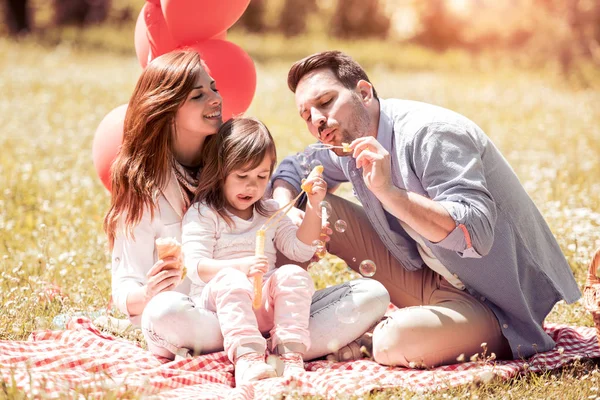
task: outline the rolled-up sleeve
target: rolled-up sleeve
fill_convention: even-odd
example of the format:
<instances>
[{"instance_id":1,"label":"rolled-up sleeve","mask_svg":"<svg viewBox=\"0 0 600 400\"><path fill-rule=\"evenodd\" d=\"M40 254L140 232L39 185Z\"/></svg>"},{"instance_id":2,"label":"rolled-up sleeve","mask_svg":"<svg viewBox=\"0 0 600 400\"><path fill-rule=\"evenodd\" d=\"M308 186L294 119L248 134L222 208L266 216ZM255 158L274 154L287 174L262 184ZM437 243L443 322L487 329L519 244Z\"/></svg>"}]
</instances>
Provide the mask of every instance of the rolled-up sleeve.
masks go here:
<instances>
[{"instance_id":1,"label":"rolled-up sleeve","mask_svg":"<svg viewBox=\"0 0 600 400\"><path fill-rule=\"evenodd\" d=\"M197 285L203 285L206 283L199 277L198 270L198 264L201 259L213 259L214 250L217 239L217 219L215 214L210 208L196 204L189 208L182 220L182 250L184 258L184 265L186 266L190 280Z\"/></svg>"},{"instance_id":2,"label":"rolled-up sleeve","mask_svg":"<svg viewBox=\"0 0 600 400\"><path fill-rule=\"evenodd\" d=\"M155 230L151 222L150 212L145 211L139 223L133 230L133 235L126 235L121 224L117 232L112 253L112 267L111 271L112 281L111 285L112 289L112 298L113 302L119 310L130 317L127 307L127 298L130 292L146 284L147 280L146 274L154 264L154 250Z\"/></svg>"},{"instance_id":3,"label":"rolled-up sleeve","mask_svg":"<svg viewBox=\"0 0 600 400\"><path fill-rule=\"evenodd\" d=\"M306 147L304 154L308 154L306 166L301 165L299 160L296 155L286 157L282 160L272 177L271 183L279 179L283 180L290 184L299 192L302 181L310 171L310 163L317 159L324 168L323 177L330 189L334 189L340 184L348 181L340 165L339 159L335 154L328 150L316 150Z\"/></svg>"},{"instance_id":4,"label":"rolled-up sleeve","mask_svg":"<svg viewBox=\"0 0 600 400\"><path fill-rule=\"evenodd\" d=\"M491 194L486 185L485 171L482 159L485 145L480 137L461 126L450 124L432 124L422 129L415 137L413 152L413 163L416 173L429 197L444 207L456 223L455 229L445 238L439 242L429 244L457 252L460 256L475 258L486 255L491 249L494 239L494 230L497 214L496 206Z\"/></svg>"}]
</instances>

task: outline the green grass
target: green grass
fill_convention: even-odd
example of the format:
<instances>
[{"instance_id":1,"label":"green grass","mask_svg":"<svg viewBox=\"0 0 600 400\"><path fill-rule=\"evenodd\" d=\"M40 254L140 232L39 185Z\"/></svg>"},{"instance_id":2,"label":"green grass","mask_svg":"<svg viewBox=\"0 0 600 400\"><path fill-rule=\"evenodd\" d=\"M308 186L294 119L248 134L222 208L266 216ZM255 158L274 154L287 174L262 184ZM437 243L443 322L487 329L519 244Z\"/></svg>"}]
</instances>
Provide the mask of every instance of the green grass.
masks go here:
<instances>
[{"instance_id":1,"label":"green grass","mask_svg":"<svg viewBox=\"0 0 600 400\"><path fill-rule=\"evenodd\" d=\"M16 42L0 37L0 258L0 339L25 340L33 330L47 328L57 313L107 307L110 290L109 255L101 224L109 203L108 194L98 180L91 160L91 143L97 125L108 111L126 102L141 71L134 54L132 26L126 24L119 27L57 30L48 29L34 37ZM366 67L381 96L419 100L451 108L475 120L503 151L550 225L582 287L592 251L600 245L600 106L600 80L592 80L582 87L575 78L563 80L552 65L541 69L523 68L502 54L470 55L456 51L439 54L418 47L371 41L343 42L311 35L290 41L274 34L261 37L235 32L228 37L247 51L257 63L258 85L255 99L247 114L258 117L268 125L276 139L280 157L292 154L311 141L285 83L288 67L293 61L314 51L337 48L347 51ZM454 388L425 397L440 398L593 398L598 392L600 371L594 363L584 361L547 374L529 374L510 381ZM550 322L592 326L592 319L579 303L569 306L558 304L548 318ZM319 287L349 279L343 264L332 258L333 265L316 268L314 276ZM370 395L370 399L411 398L416 394L403 390L388 390ZM49 299L41 294L47 281L59 285L68 297ZM0 398L25 398L24 394L10 385L0 386ZM140 341L139 335L131 334L127 337Z\"/></svg>"}]
</instances>

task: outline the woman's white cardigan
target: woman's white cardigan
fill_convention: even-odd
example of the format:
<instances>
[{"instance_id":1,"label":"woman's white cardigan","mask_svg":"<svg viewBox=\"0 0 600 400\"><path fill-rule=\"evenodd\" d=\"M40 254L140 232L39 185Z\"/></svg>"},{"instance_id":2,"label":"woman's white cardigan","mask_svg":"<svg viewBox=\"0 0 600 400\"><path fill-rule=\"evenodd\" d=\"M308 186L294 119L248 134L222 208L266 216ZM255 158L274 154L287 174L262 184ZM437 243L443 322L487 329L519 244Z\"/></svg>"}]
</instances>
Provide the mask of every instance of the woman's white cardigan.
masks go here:
<instances>
[{"instance_id":1,"label":"woman's white cardigan","mask_svg":"<svg viewBox=\"0 0 600 400\"><path fill-rule=\"evenodd\" d=\"M113 302L119 310L129 316L127 308L127 296L132 290L142 286L147 283L147 273L158 260L155 245L155 239L165 237L174 237L181 243L181 222L184 212L185 205L179 185L175 176L171 173L171 177L165 189L161 193L156 200L154 218L151 220L150 210L145 210L139 224L133 229L133 236L125 235L122 226L118 228L112 253L112 296ZM190 281L187 277L174 289L179 292L188 294L190 289Z\"/></svg>"}]
</instances>

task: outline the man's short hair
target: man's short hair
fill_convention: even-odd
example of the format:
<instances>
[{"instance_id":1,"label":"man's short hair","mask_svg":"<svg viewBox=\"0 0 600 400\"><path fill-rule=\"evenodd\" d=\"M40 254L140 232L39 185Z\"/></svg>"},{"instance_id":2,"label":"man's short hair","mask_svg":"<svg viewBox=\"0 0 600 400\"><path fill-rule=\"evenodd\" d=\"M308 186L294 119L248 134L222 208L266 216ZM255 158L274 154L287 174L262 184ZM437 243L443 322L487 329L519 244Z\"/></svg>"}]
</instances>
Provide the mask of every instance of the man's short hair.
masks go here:
<instances>
[{"instance_id":1,"label":"man's short hair","mask_svg":"<svg viewBox=\"0 0 600 400\"><path fill-rule=\"evenodd\" d=\"M371 83L366 73L360 65L349 56L342 52L338 51L326 51L311 55L293 64L288 74L288 86L292 92L296 92L297 86L302 77L309 73L318 69L328 69L333 72L340 83L348 89L355 89L357 84L361 79ZM378 99L377 92L373 86L373 93L375 98Z\"/></svg>"}]
</instances>

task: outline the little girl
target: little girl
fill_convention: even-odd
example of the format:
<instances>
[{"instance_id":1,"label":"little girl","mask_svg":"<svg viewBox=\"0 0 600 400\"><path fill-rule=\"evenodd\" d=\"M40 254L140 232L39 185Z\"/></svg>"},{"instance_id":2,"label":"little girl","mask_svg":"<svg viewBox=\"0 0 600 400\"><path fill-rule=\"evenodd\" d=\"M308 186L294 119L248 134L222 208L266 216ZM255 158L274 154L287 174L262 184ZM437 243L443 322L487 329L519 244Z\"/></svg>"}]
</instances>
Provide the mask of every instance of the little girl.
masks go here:
<instances>
[{"instance_id":1,"label":"little girl","mask_svg":"<svg viewBox=\"0 0 600 400\"><path fill-rule=\"evenodd\" d=\"M182 244L185 263L192 283L191 296L197 306L216 311L224 339L224 347L230 360L235 363L235 377L237 384L276 376L275 368L265 362L267 344L263 334L270 334L271 342L270 351L279 355L284 364L284 376L304 371L303 354L310 346L308 329L310 308L314 285L308 273L299 266L290 264L275 268L276 248L290 259L302 262L309 260L316 250L312 244L320 235L320 219L316 211L326 192L326 182L319 176L311 179L312 187L302 224L297 228L286 215L277 215L267 223L268 218L279 208L276 202L263 197L276 162L275 144L266 126L257 120L249 118L227 120L202 153L207 155L193 204L183 218ZM253 276L263 273L261 308L253 309ZM267 224L264 256L255 255L256 232Z\"/></svg>"}]
</instances>

